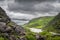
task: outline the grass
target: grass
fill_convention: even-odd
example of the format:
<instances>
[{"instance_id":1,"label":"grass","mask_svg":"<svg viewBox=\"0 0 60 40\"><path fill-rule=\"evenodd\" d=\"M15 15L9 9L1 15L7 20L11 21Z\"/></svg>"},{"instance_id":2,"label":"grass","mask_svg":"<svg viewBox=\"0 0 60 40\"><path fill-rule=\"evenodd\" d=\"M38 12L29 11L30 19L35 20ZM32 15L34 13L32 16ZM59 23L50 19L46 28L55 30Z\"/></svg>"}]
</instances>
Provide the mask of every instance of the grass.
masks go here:
<instances>
[{"instance_id":1,"label":"grass","mask_svg":"<svg viewBox=\"0 0 60 40\"><path fill-rule=\"evenodd\" d=\"M28 24L24 25L24 27L35 28L42 28L48 24L54 17L48 16L50 17L46 16L48 17L43 17L32 19Z\"/></svg>"},{"instance_id":2,"label":"grass","mask_svg":"<svg viewBox=\"0 0 60 40\"><path fill-rule=\"evenodd\" d=\"M54 24L54 25L53 24L51 25L48 23L55 18L54 17L41 17L41 18L36 18L31 20L29 23L24 25L24 27L26 31L26 38L27 38L27 40L36 40L35 35L36 35L36 33L30 31L29 28L42 28L45 27L46 25L49 27L45 31L38 33L45 38L45 40L60 40L60 36L51 34L49 31L47 31L48 29L52 29L50 31L52 31L55 30L56 31L53 27L55 27L56 28L56 25L59 25L58 28L60 28L60 23L59 23L60 21L58 21L56 22L57 24ZM50 27L47 24L49 24L51 27ZM52 26L53 25L53 26ZM60 30L59 31L60 31Z\"/></svg>"},{"instance_id":3,"label":"grass","mask_svg":"<svg viewBox=\"0 0 60 40\"><path fill-rule=\"evenodd\" d=\"M4 40L4 38L2 37L0 37L0 40Z\"/></svg>"}]
</instances>

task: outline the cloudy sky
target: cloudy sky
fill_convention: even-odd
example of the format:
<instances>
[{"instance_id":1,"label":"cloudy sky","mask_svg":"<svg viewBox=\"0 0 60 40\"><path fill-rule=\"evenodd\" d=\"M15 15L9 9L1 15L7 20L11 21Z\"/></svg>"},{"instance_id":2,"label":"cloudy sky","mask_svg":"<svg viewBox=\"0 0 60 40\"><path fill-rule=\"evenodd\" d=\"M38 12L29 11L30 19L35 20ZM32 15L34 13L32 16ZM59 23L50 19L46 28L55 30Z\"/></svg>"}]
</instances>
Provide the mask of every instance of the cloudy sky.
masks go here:
<instances>
[{"instance_id":1,"label":"cloudy sky","mask_svg":"<svg viewBox=\"0 0 60 40\"><path fill-rule=\"evenodd\" d=\"M44 16L53 16L58 15L56 14L60 12L60 0L0 0L0 7L1 7L5 10L7 14L12 20L13 21L20 25L27 23L27 22L33 18Z\"/></svg>"}]
</instances>

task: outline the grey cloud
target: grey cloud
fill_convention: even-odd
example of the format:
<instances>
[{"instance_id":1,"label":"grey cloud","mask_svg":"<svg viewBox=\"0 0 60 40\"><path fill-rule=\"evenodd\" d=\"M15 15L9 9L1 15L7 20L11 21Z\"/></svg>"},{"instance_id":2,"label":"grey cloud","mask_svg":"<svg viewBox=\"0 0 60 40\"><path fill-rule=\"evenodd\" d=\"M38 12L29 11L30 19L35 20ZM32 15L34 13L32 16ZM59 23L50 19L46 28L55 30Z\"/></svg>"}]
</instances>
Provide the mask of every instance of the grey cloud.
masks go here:
<instances>
[{"instance_id":1,"label":"grey cloud","mask_svg":"<svg viewBox=\"0 0 60 40\"><path fill-rule=\"evenodd\" d=\"M47 12L56 11L53 9L55 9L53 5L51 4L53 3L47 2L40 3L32 2L34 3L31 2L27 3L29 2L25 2L23 3L19 3L9 4L9 6L8 6L10 11L19 12L23 12L30 14L34 14L36 12ZM13 7L12 8L12 6L13 6ZM36 7L35 8L35 6L36 6ZM28 13L28 12L29 12L30 13Z\"/></svg>"},{"instance_id":2,"label":"grey cloud","mask_svg":"<svg viewBox=\"0 0 60 40\"><path fill-rule=\"evenodd\" d=\"M32 8L34 4L31 3L14 3L14 4L10 4L8 6L10 10L14 11L13 10L16 10L16 11L23 10L23 11L31 11L31 9L34 9ZM12 7L13 6L13 7ZM33 10L32 10L33 11Z\"/></svg>"},{"instance_id":3,"label":"grey cloud","mask_svg":"<svg viewBox=\"0 0 60 40\"><path fill-rule=\"evenodd\" d=\"M33 1L39 2L50 1L57 1L55 0L14 0L17 2L24 2L22 1L27 2L35 2Z\"/></svg>"},{"instance_id":4,"label":"grey cloud","mask_svg":"<svg viewBox=\"0 0 60 40\"><path fill-rule=\"evenodd\" d=\"M4 1L5 0L0 0L0 1Z\"/></svg>"},{"instance_id":5,"label":"grey cloud","mask_svg":"<svg viewBox=\"0 0 60 40\"><path fill-rule=\"evenodd\" d=\"M37 12L49 12L54 11L55 7L52 5L51 4L53 3L49 3L45 2L47 3L43 3L35 6L38 6L34 8L37 10L39 11Z\"/></svg>"},{"instance_id":6,"label":"grey cloud","mask_svg":"<svg viewBox=\"0 0 60 40\"><path fill-rule=\"evenodd\" d=\"M56 8L56 11L59 12L60 12L60 7Z\"/></svg>"},{"instance_id":7,"label":"grey cloud","mask_svg":"<svg viewBox=\"0 0 60 40\"><path fill-rule=\"evenodd\" d=\"M20 20L25 21L29 21L29 19L22 19L12 18L12 20Z\"/></svg>"},{"instance_id":8,"label":"grey cloud","mask_svg":"<svg viewBox=\"0 0 60 40\"><path fill-rule=\"evenodd\" d=\"M36 3L29 2L31 3L25 2L27 3L17 3L9 4L8 7L9 7L8 10L16 12L21 12L31 14L29 13L33 14L31 13L36 11L33 7ZM13 7L12 8L12 6L13 6Z\"/></svg>"}]
</instances>

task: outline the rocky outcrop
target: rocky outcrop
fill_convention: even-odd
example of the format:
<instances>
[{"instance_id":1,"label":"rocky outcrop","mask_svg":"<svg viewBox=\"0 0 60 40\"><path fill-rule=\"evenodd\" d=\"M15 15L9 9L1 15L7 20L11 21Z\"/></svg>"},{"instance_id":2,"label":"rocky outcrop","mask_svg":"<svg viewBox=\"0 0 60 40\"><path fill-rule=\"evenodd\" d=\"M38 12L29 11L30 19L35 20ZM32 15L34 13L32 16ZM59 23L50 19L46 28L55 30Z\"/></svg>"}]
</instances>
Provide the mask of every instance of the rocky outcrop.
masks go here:
<instances>
[{"instance_id":1,"label":"rocky outcrop","mask_svg":"<svg viewBox=\"0 0 60 40\"><path fill-rule=\"evenodd\" d=\"M17 25L13 22L11 20L6 14L4 10L0 7L0 37L3 37L4 39L5 40L26 40L25 35L25 29L24 31L23 27Z\"/></svg>"},{"instance_id":2,"label":"rocky outcrop","mask_svg":"<svg viewBox=\"0 0 60 40\"><path fill-rule=\"evenodd\" d=\"M4 10L0 7L0 22L5 22L6 23L11 21L11 20L6 14Z\"/></svg>"}]
</instances>

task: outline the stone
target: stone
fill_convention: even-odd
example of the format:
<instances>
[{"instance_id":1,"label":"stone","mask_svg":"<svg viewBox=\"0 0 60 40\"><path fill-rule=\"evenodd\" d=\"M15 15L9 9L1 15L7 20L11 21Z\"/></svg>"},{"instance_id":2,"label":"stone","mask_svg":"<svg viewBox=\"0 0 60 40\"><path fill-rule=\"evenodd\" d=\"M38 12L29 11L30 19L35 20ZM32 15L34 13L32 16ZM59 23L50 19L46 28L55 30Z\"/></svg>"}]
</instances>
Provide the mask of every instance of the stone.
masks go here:
<instances>
[{"instance_id":1,"label":"stone","mask_svg":"<svg viewBox=\"0 0 60 40\"><path fill-rule=\"evenodd\" d=\"M42 35L36 34L36 39L39 40L45 40L44 37L40 36Z\"/></svg>"},{"instance_id":2,"label":"stone","mask_svg":"<svg viewBox=\"0 0 60 40\"><path fill-rule=\"evenodd\" d=\"M11 21L11 19L7 16L6 12L0 7L0 34L1 34L1 37L4 37L7 38L8 40L21 40L20 38L19 39L17 38L19 36L20 37L21 36L22 37L22 36L25 36L25 30L23 29L24 28L14 23L14 24L12 24L13 22ZM23 37L23 39L22 40L25 40L25 38ZM11 23L11 25L8 25L9 23ZM17 33L17 34L16 34ZM17 36L17 37L16 36Z\"/></svg>"}]
</instances>

